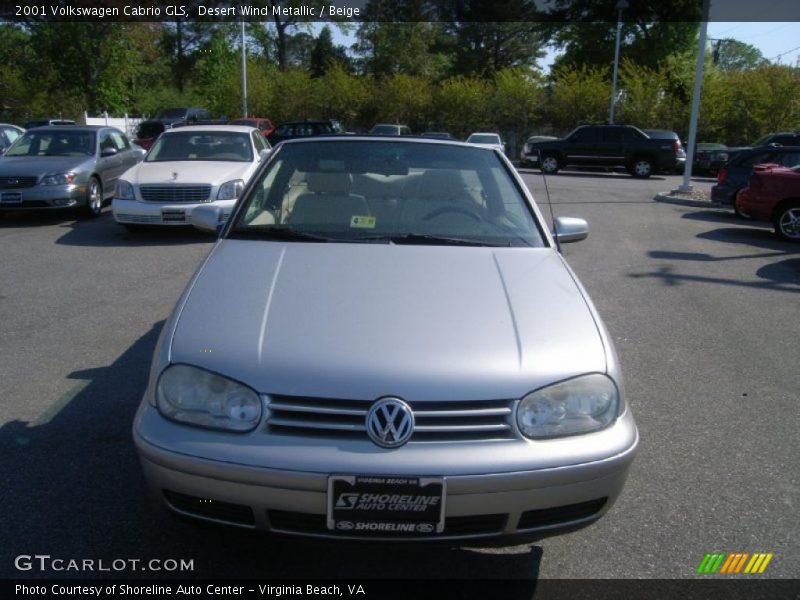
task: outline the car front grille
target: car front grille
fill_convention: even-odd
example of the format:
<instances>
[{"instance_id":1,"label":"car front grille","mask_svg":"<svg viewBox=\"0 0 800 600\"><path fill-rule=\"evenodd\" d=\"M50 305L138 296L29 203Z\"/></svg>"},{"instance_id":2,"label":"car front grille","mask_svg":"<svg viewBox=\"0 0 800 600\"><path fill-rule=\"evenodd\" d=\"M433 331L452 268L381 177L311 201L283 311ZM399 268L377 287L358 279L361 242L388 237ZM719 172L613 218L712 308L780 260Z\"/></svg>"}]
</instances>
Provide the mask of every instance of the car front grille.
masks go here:
<instances>
[{"instance_id":1,"label":"car front grille","mask_svg":"<svg viewBox=\"0 0 800 600\"><path fill-rule=\"evenodd\" d=\"M4 176L0 178L0 189L16 189L27 188L35 186L37 181L37 177L24 177Z\"/></svg>"},{"instance_id":2,"label":"car front grille","mask_svg":"<svg viewBox=\"0 0 800 600\"><path fill-rule=\"evenodd\" d=\"M408 403L414 413L415 427L410 442L503 440L514 438L515 434L511 421L513 400L490 400L486 401L420 401ZM374 401L368 401L272 395L269 400L270 417L267 422L270 433L293 435L316 436L332 438L368 439L365 422L367 413Z\"/></svg>"},{"instance_id":3,"label":"car front grille","mask_svg":"<svg viewBox=\"0 0 800 600\"><path fill-rule=\"evenodd\" d=\"M149 202L197 203L208 201L212 190L210 185L145 185L140 187L140 192L143 200Z\"/></svg>"},{"instance_id":4,"label":"car front grille","mask_svg":"<svg viewBox=\"0 0 800 600\"><path fill-rule=\"evenodd\" d=\"M317 514L275 510L269 510L267 513L271 529L275 531L294 533L330 535L340 537L359 536L356 534L329 530L326 525L326 518L324 514ZM503 532L507 521L507 514L490 514L486 515L478 515L446 517L444 532L440 534L434 534L427 537L486 535L499 534ZM396 533L383 534L371 532L368 537L398 537Z\"/></svg>"},{"instance_id":5,"label":"car front grille","mask_svg":"<svg viewBox=\"0 0 800 600\"><path fill-rule=\"evenodd\" d=\"M121 213L116 213L117 221L140 224L158 224L162 223L162 219L160 215L144 215Z\"/></svg>"}]
</instances>

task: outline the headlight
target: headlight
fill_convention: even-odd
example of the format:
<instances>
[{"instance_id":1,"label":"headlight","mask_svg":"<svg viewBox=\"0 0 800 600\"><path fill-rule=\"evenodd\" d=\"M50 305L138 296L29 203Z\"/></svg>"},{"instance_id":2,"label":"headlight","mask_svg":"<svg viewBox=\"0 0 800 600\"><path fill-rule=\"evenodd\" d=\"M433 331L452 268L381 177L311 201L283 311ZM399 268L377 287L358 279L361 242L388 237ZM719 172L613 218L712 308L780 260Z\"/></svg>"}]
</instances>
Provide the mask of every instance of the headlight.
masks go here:
<instances>
[{"instance_id":1,"label":"headlight","mask_svg":"<svg viewBox=\"0 0 800 600\"><path fill-rule=\"evenodd\" d=\"M520 401L517 410L517 423L522 433L528 438L545 438L587 433L605 428L618 417L619 403L619 393L615 384L609 377L601 374L589 374L565 381L531 392Z\"/></svg>"},{"instance_id":2,"label":"headlight","mask_svg":"<svg viewBox=\"0 0 800 600\"><path fill-rule=\"evenodd\" d=\"M71 184L75 181L77 174L73 172L69 172L67 173L59 174L55 174L45 175L41 181L41 185L64 185Z\"/></svg>"},{"instance_id":3,"label":"headlight","mask_svg":"<svg viewBox=\"0 0 800 600\"><path fill-rule=\"evenodd\" d=\"M217 200L222 200L237 199L244 186L244 181L240 179L239 180L235 180L224 183L220 186L217 196Z\"/></svg>"},{"instance_id":4,"label":"headlight","mask_svg":"<svg viewBox=\"0 0 800 600\"><path fill-rule=\"evenodd\" d=\"M134 190L132 184L124 180L118 180L116 186L115 197L120 199L124 199L131 200L135 199Z\"/></svg>"},{"instance_id":5,"label":"headlight","mask_svg":"<svg viewBox=\"0 0 800 600\"><path fill-rule=\"evenodd\" d=\"M198 368L186 365L176 364L165 369L160 376L157 387L157 406L163 415L173 420L202 427L240 432L250 431L255 428L262 416L262 402L258 395L250 388L217 374Z\"/></svg>"}]
</instances>

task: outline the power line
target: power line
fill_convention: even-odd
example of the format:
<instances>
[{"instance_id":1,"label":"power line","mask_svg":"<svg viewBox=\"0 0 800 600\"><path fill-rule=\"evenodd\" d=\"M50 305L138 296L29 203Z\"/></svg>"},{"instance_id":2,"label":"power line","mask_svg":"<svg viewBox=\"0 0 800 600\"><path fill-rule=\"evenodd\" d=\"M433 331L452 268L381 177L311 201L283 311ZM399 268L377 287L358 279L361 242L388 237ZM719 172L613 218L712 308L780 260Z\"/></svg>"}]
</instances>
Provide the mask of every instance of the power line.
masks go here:
<instances>
[{"instance_id":1,"label":"power line","mask_svg":"<svg viewBox=\"0 0 800 600\"><path fill-rule=\"evenodd\" d=\"M791 49L780 53L768 59L768 60L779 59L783 56L784 56L796 50L800 50L800 46Z\"/></svg>"}]
</instances>

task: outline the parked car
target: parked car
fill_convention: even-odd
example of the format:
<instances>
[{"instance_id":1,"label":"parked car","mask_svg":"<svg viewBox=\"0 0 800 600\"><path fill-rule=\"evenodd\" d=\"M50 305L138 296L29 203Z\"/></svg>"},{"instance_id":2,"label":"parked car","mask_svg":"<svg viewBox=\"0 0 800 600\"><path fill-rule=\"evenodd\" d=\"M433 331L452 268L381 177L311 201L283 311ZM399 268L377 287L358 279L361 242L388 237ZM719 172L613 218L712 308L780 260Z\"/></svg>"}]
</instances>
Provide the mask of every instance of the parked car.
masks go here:
<instances>
[{"instance_id":1,"label":"parked car","mask_svg":"<svg viewBox=\"0 0 800 600\"><path fill-rule=\"evenodd\" d=\"M788 131L784 132L770 133L763 136L748 146L727 147L727 152L729 156L729 160L739 153L750 150L770 145L787 146L800 146L800 131Z\"/></svg>"},{"instance_id":2,"label":"parked car","mask_svg":"<svg viewBox=\"0 0 800 600\"><path fill-rule=\"evenodd\" d=\"M643 132L636 127L625 125L585 125L578 127L562 139L531 144L531 152L539 151L542 155L540 168L544 173L553 174L565 166L614 167L625 167L633 177L646 178L658 171L674 170L678 162L679 142L675 140L651 139Z\"/></svg>"},{"instance_id":3,"label":"parked car","mask_svg":"<svg viewBox=\"0 0 800 600\"><path fill-rule=\"evenodd\" d=\"M25 129L10 124L0 123L0 155L4 154L10 145L25 132Z\"/></svg>"},{"instance_id":4,"label":"parked car","mask_svg":"<svg viewBox=\"0 0 800 600\"><path fill-rule=\"evenodd\" d=\"M498 150L503 153L505 153L505 144L498 133L489 133L477 132L472 134L467 138L466 142Z\"/></svg>"},{"instance_id":5,"label":"parked car","mask_svg":"<svg viewBox=\"0 0 800 600\"><path fill-rule=\"evenodd\" d=\"M625 398L614 345L586 292L567 265L521 177L503 155L474 145L406 137L334 136L289 141L281 145L251 183L163 329L153 359L149 381L132 430L148 486L166 507L183 515L246 528L313 537L457 542L509 536L539 538L586 526L601 517L619 496L638 445L637 429ZM589 229L582 219L559 218L554 225L562 243L584 239ZM196 226L215 232L222 210L203 205L191 217Z\"/></svg>"},{"instance_id":6,"label":"parked car","mask_svg":"<svg viewBox=\"0 0 800 600\"><path fill-rule=\"evenodd\" d=\"M267 138L272 145L276 145L285 140L322 135L336 134L341 132L341 127L337 121L327 120L311 121L289 122L279 125Z\"/></svg>"},{"instance_id":7,"label":"parked car","mask_svg":"<svg viewBox=\"0 0 800 600\"><path fill-rule=\"evenodd\" d=\"M776 235L783 239L800 243L800 165L790 168L775 164L763 164L755 166L748 185L738 193L735 202L737 212L749 218L773 223Z\"/></svg>"},{"instance_id":8,"label":"parked car","mask_svg":"<svg viewBox=\"0 0 800 600\"><path fill-rule=\"evenodd\" d=\"M539 159L539 152L533 150L533 144L539 142L556 140L557 138L553 136L533 135L528 137L520 152L520 162L521 166L526 167L534 166L538 165Z\"/></svg>"},{"instance_id":9,"label":"parked car","mask_svg":"<svg viewBox=\"0 0 800 600\"><path fill-rule=\"evenodd\" d=\"M443 132L425 132L421 134L421 137L444 140L455 140L456 138L449 133Z\"/></svg>"},{"instance_id":10,"label":"parked car","mask_svg":"<svg viewBox=\"0 0 800 600\"><path fill-rule=\"evenodd\" d=\"M408 136L412 135L411 129L408 126L395 124L375 124L369 132L370 134L375 135L400 136Z\"/></svg>"},{"instance_id":11,"label":"parked car","mask_svg":"<svg viewBox=\"0 0 800 600\"><path fill-rule=\"evenodd\" d=\"M45 126L28 130L12 144L0 161L0 210L46 210L78 208L85 217L93 217L99 215L106 200L112 197L118 176L143 159L141 153L135 150L125 134L115 128L100 126Z\"/></svg>"},{"instance_id":12,"label":"parked car","mask_svg":"<svg viewBox=\"0 0 800 600\"><path fill-rule=\"evenodd\" d=\"M696 143L693 159L692 171L696 173L709 173L715 176L728 160L727 145L716 143Z\"/></svg>"},{"instance_id":13,"label":"parked car","mask_svg":"<svg viewBox=\"0 0 800 600\"><path fill-rule=\"evenodd\" d=\"M159 111L153 119L142 121L137 127L135 143L148 151L159 135L167 129L187 124L223 124L227 122L227 118L212 121L209 111L203 108L187 108L170 108Z\"/></svg>"},{"instance_id":14,"label":"parked car","mask_svg":"<svg viewBox=\"0 0 800 600\"><path fill-rule=\"evenodd\" d=\"M173 226L188 225L191 212L198 206L210 203L221 208L225 217L229 215L242 189L270 149L269 144L257 128L227 125L196 125L167 130L161 135L148 153L143 162L123 174L117 186L112 205L115 220L129 229L136 229L144 225L162 225Z\"/></svg>"},{"instance_id":15,"label":"parked car","mask_svg":"<svg viewBox=\"0 0 800 600\"><path fill-rule=\"evenodd\" d=\"M788 167L800 165L800 146L765 146L742 151L731 157L725 165L718 170L717 183L711 188L711 201L718 203L732 206L736 212L734 201L738 192L746 186L755 165L765 163L773 163Z\"/></svg>"},{"instance_id":16,"label":"parked car","mask_svg":"<svg viewBox=\"0 0 800 600\"><path fill-rule=\"evenodd\" d=\"M228 124L233 125L237 125L253 127L259 130L266 137L270 135L275 130L275 126L271 120L267 118L254 117L252 118L242 118L229 121Z\"/></svg>"},{"instance_id":17,"label":"parked car","mask_svg":"<svg viewBox=\"0 0 800 600\"><path fill-rule=\"evenodd\" d=\"M665 169L663 172L669 173L674 172L683 173L685 166L687 155L679 136L675 131L656 129L644 129L642 130L650 139L668 140L677 146L676 151L676 164L674 169Z\"/></svg>"},{"instance_id":18,"label":"parked car","mask_svg":"<svg viewBox=\"0 0 800 600\"><path fill-rule=\"evenodd\" d=\"M41 118L30 120L25 123L24 127L26 130L31 128L54 125L76 125L76 122L74 120L55 118Z\"/></svg>"}]
</instances>

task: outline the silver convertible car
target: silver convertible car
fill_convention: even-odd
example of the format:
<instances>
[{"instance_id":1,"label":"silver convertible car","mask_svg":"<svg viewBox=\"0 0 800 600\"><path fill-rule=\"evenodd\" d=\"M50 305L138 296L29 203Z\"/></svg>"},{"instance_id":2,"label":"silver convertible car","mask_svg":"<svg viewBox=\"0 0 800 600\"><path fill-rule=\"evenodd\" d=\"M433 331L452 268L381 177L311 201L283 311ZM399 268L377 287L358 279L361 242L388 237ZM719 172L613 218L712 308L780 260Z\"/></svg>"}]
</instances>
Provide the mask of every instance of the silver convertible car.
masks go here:
<instances>
[{"instance_id":1,"label":"silver convertible car","mask_svg":"<svg viewBox=\"0 0 800 600\"><path fill-rule=\"evenodd\" d=\"M499 543L539 538L588 525L607 512L621 492L638 444L638 432L624 395L619 363L609 336L587 294L562 257L556 245L587 237L585 220L557 218L554 238L519 175L501 152L456 142L407 138L321 137L281 143L249 182L217 242L192 279L162 331L132 432L150 490L172 511L197 518L259 530L314 537L421 541L439 540ZM207 205L192 212L194 225L214 231L224 217L220 208Z\"/></svg>"}]
</instances>

